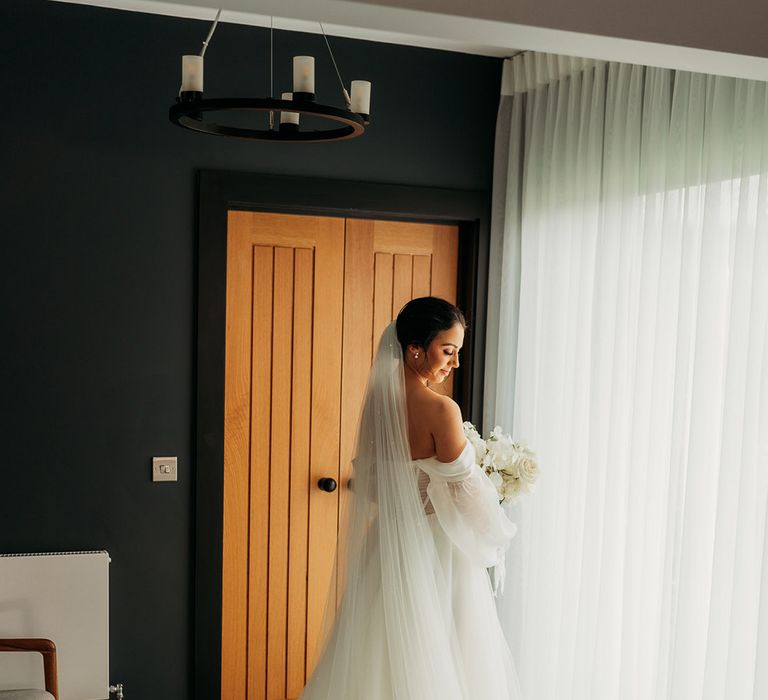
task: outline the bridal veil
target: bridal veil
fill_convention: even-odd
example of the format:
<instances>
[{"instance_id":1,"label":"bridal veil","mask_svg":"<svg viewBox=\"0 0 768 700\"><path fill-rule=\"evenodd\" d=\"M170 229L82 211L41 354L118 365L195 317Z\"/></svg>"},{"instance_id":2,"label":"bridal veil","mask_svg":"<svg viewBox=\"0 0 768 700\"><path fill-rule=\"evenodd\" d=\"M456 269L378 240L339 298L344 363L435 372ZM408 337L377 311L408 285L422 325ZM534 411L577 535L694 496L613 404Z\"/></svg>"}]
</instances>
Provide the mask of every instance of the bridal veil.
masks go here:
<instances>
[{"instance_id":1,"label":"bridal veil","mask_svg":"<svg viewBox=\"0 0 768 700\"><path fill-rule=\"evenodd\" d=\"M302 696L302 700L338 700L342 698L392 697L413 700L465 700L468 696L457 655L458 649L452 618L445 608L447 585L441 572L431 530L419 494L416 469L411 459L407 428L403 357L394 322L385 329L373 363L361 413L350 490L349 520L340 533L339 559L346 574L345 592L317 668ZM333 595L328 607L332 611L335 600Z\"/></svg>"}]
</instances>

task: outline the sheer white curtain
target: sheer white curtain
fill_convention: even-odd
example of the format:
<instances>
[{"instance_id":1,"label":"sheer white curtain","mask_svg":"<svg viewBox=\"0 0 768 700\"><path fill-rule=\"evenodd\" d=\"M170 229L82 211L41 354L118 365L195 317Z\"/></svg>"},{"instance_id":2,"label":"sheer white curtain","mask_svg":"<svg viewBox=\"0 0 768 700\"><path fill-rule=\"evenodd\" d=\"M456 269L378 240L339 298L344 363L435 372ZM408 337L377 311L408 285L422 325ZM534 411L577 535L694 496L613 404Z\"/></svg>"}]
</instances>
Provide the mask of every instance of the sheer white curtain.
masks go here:
<instances>
[{"instance_id":1,"label":"sheer white curtain","mask_svg":"<svg viewBox=\"0 0 768 700\"><path fill-rule=\"evenodd\" d=\"M489 324L499 335L489 337L485 429L499 423L539 451L542 471L537 492L512 511L520 531L509 561L507 592L499 607L527 700L739 700L768 698L768 177L768 90L764 83L621 64L572 61L526 53L507 64L497 139Z\"/></svg>"}]
</instances>

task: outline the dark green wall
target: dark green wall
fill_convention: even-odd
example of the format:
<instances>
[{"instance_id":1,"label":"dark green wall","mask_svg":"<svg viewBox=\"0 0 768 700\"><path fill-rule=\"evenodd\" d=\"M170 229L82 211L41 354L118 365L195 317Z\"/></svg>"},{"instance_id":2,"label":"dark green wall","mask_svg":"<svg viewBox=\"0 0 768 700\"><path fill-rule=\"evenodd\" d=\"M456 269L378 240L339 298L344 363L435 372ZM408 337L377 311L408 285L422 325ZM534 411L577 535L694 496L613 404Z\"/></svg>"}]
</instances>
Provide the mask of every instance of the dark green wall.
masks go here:
<instances>
[{"instance_id":1,"label":"dark green wall","mask_svg":"<svg viewBox=\"0 0 768 700\"><path fill-rule=\"evenodd\" d=\"M0 334L0 552L108 549L111 555L111 680L124 683L129 700L182 700L191 696L195 344L195 173L210 168L480 190L490 189L494 126L501 66L498 60L436 51L340 39L332 40L338 63L346 77L373 80L373 125L363 138L348 143L290 146L232 141L186 132L169 124L166 112L178 87L180 54L198 51L208 23L35 0L4 0L0 8L0 125ZM219 28L206 57L206 94L264 94L267 85L268 33L263 29L223 24ZM284 90L290 80L290 56L305 53L317 55L319 98L337 103L335 78L319 36L276 32L277 87ZM179 456L180 476L177 484L153 484L150 479L150 457L171 454Z\"/></svg>"}]
</instances>

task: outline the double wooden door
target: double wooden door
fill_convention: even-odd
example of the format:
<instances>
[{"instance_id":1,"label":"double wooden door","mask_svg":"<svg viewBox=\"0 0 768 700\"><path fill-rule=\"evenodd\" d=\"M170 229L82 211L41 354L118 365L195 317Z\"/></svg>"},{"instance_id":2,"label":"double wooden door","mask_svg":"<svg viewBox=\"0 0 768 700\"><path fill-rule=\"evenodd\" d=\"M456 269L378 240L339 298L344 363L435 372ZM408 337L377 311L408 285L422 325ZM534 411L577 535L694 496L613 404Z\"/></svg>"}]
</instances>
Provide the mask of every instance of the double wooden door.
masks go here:
<instances>
[{"instance_id":1,"label":"double wooden door","mask_svg":"<svg viewBox=\"0 0 768 700\"><path fill-rule=\"evenodd\" d=\"M346 488L360 407L375 346L383 330L409 299L429 294L456 301L458 232L456 226L230 211L228 221L222 635L222 698L226 700L281 700L298 697L317 659L323 617L331 585L344 578L334 571L337 533L344 516ZM330 477L340 486L330 493L319 488L318 480Z\"/></svg>"}]
</instances>

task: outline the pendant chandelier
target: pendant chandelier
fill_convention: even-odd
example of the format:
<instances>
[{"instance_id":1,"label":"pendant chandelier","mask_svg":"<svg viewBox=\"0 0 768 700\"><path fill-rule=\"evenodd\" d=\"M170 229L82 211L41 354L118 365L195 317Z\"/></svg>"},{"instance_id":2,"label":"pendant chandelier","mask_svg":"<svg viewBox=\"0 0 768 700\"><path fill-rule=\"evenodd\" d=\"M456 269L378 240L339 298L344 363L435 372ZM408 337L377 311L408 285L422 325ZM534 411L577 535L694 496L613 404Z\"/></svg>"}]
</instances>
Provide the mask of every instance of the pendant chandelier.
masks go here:
<instances>
[{"instance_id":1,"label":"pendant chandelier","mask_svg":"<svg viewBox=\"0 0 768 700\"><path fill-rule=\"evenodd\" d=\"M314 142L348 140L362 135L369 123L371 83L363 80L352 80L350 93L346 90L322 24L320 26L330 57L339 80L346 108L322 104L315 102L314 56L293 56L293 92L281 92L280 100L273 97L274 74L273 67L273 25L270 26L270 96L262 98L203 98L204 56L222 13L219 8L199 55L182 55L182 82L175 104L169 109L169 118L174 124L195 131L217 135L269 141L310 143ZM303 128L302 117L320 128ZM259 112L263 114L257 127L252 122Z\"/></svg>"}]
</instances>

